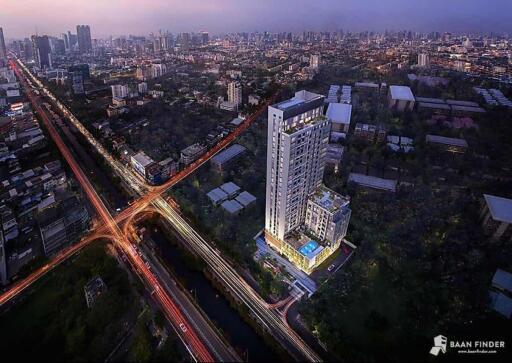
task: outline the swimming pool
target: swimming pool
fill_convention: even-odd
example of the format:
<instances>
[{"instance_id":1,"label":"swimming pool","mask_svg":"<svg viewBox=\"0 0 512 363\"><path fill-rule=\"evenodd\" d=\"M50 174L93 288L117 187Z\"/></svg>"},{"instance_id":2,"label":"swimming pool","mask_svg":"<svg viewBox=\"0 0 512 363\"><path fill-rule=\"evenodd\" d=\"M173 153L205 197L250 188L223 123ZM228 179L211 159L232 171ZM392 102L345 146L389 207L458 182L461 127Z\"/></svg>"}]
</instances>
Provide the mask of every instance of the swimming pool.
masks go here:
<instances>
[{"instance_id":1,"label":"swimming pool","mask_svg":"<svg viewBox=\"0 0 512 363\"><path fill-rule=\"evenodd\" d=\"M303 255L307 257L308 256L319 246L318 243L312 240L311 240L305 244L301 247L300 246L299 252Z\"/></svg>"}]
</instances>

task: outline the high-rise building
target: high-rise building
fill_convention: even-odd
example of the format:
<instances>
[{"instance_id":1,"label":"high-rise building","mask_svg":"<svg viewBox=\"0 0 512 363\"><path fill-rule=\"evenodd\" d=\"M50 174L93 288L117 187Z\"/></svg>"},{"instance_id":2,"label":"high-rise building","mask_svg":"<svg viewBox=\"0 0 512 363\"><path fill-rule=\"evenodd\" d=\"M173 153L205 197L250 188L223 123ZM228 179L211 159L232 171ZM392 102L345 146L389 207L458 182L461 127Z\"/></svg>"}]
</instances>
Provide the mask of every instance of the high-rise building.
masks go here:
<instances>
[{"instance_id":1,"label":"high-rise building","mask_svg":"<svg viewBox=\"0 0 512 363\"><path fill-rule=\"evenodd\" d=\"M228 102L230 102L239 106L242 104L242 86L239 82L233 81L235 82L230 82L228 85L228 89L227 93L228 97Z\"/></svg>"},{"instance_id":2,"label":"high-rise building","mask_svg":"<svg viewBox=\"0 0 512 363\"><path fill-rule=\"evenodd\" d=\"M420 53L419 55L418 53L418 66L421 67L428 67L430 63L429 56L429 55L424 53Z\"/></svg>"},{"instance_id":3,"label":"high-rise building","mask_svg":"<svg viewBox=\"0 0 512 363\"><path fill-rule=\"evenodd\" d=\"M120 85L112 85L111 88L112 94L112 98L119 99L123 99L127 97L129 92L129 89L127 85L122 85L118 84Z\"/></svg>"},{"instance_id":4,"label":"high-rise building","mask_svg":"<svg viewBox=\"0 0 512 363\"><path fill-rule=\"evenodd\" d=\"M4 36L3 31L3 30L0 26L0 59L6 58L7 57L7 53Z\"/></svg>"},{"instance_id":5,"label":"high-rise building","mask_svg":"<svg viewBox=\"0 0 512 363\"><path fill-rule=\"evenodd\" d=\"M209 40L209 33L204 31L202 31L201 33L200 31L201 40L201 44L204 45L208 44Z\"/></svg>"},{"instance_id":6,"label":"high-rise building","mask_svg":"<svg viewBox=\"0 0 512 363\"><path fill-rule=\"evenodd\" d=\"M318 69L320 65L320 55L316 54L314 54L310 56L310 67L314 69Z\"/></svg>"},{"instance_id":7,"label":"high-rise building","mask_svg":"<svg viewBox=\"0 0 512 363\"><path fill-rule=\"evenodd\" d=\"M62 33L61 36L61 38L64 42L66 52L67 51L71 50L70 49L69 39L67 34L66 33Z\"/></svg>"},{"instance_id":8,"label":"high-rise building","mask_svg":"<svg viewBox=\"0 0 512 363\"><path fill-rule=\"evenodd\" d=\"M33 35L32 40L34 59L40 69L45 69L52 68L51 48L49 39L47 35L41 36Z\"/></svg>"},{"instance_id":9,"label":"high-rise building","mask_svg":"<svg viewBox=\"0 0 512 363\"><path fill-rule=\"evenodd\" d=\"M68 33L68 38L70 51L74 49L76 44L77 44L77 36L76 34L72 34L69 30Z\"/></svg>"},{"instance_id":10,"label":"high-rise building","mask_svg":"<svg viewBox=\"0 0 512 363\"><path fill-rule=\"evenodd\" d=\"M322 186L330 128L330 121L323 116L324 96L303 90L295 93L295 97L268 107L268 130L265 235L266 243L283 254L299 268L308 274L338 248L346 232L350 216L349 199L340 195ZM317 237L317 241L311 240L306 231ZM322 225L316 227L317 222Z\"/></svg>"},{"instance_id":11,"label":"high-rise building","mask_svg":"<svg viewBox=\"0 0 512 363\"><path fill-rule=\"evenodd\" d=\"M300 225L304 220L308 195L321 184L325 163L325 154L329 136L330 125L328 120L323 117L324 96L303 90L296 93L294 98L269 107L268 112L267 182L266 191L266 217L265 230L278 240L283 240L286 234Z\"/></svg>"},{"instance_id":12,"label":"high-rise building","mask_svg":"<svg viewBox=\"0 0 512 363\"><path fill-rule=\"evenodd\" d=\"M77 25L77 37L79 53L81 54L88 53L92 51L92 43L90 29L89 25Z\"/></svg>"}]
</instances>

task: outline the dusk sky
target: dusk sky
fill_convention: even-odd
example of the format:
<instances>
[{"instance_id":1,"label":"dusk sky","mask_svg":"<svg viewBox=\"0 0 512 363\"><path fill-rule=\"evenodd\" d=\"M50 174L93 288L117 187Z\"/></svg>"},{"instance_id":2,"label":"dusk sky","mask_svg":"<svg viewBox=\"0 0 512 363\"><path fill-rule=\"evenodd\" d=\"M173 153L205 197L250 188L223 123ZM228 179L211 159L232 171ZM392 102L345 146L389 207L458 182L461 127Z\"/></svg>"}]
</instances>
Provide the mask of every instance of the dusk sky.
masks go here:
<instances>
[{"instance_id":1,"label":"dusk sky","mask_svg":"<svg viewBox=\"0 0 512 363\"><path fill-rule=\"evenodd\" d=\"M126 34L146 34L160 30L168 30L172 32L184 32L206 30L212 34L228 32L262 30L279 31L326 30L342 29L351 31L395 29L408 29L420 31L485 32L495 31L512 33L512 0L506 0L228 0L40 0L0 0L0 24L7 38L28 36L38 30L39 34L57 35L68 30L76 31L76 24L90 24L93 37Z\"/></svg>"}]
</instances>

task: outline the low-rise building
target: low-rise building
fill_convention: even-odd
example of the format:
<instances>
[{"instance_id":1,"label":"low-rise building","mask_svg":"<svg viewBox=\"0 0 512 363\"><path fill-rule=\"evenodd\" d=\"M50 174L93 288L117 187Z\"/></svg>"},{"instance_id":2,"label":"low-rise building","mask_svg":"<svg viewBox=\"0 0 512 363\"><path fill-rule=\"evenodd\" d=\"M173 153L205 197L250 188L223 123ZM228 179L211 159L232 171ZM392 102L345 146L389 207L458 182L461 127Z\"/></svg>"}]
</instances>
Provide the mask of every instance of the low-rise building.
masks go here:
<instances>
[{"instance_id":1,"label":"low-rise building","mask_svg":"<svg viewBox=\"0 0 512 363\"><path fill-rule=\"evenodd\" d=\"M207 196L212 203L216 206L227 200L229 197L227 193L223 190L219 188L216 188L207 193Z\"/></svg>"},{"instance_id":2,"label":"low-rise building","mask_svg":"<svg viewBox=\"0 0 512 363\"><path fill-rule=\"evenodd\" d=\"M206 146L196 143L194 144L189 146L181 151L181 157L180 162L185 165L191 164L193 162L199 158L206 150Z\"/></svg>"},{"instance_id":3,"label":"low-rise building","mask_svg":"<svg viewBox=\"0 0 512 363\"><path fill-rule=\"evenodd\" d=\"M466 140L458 138L453 138L436 135L430 135L430 134L426 136L426 144L432 144L443 150L454 153L463 153L467 151L468 145Z\"/></svg>"},{"instance_id":4,"label":"low-rise building","mask_svg":"<svg viewBox=\"0 0 512 363\"><path fill-rule=\"evenodd\" d=\"M349 183L353 182L354 183L365 187L369 187L375 189L396 192L397 188L397 180L387 179L372 176L356 173L350 173L348 180Z\"/></svg>"},{"instance_id":5,"label":"low-rise building","mask_svg":"<svg viewBox=\"0 0 512 363\"><path fill-rule=\"evenodd\" d=\"M385 127L381 124L377 125L361 123L357 123L354 130L354 136L364 140L371 143L376 142L383 142L386 140L386 136L387 132Z\"/></svg>"},{"instance_id":6,"label":"low-rise building","mask_svg":"<svg viewBox=\"0 0 512 363\"><path fill-rule=\"evenodd\" d=\"M388 95L389 107L397 111L402 112L406 110L412 111L414 107L415 99L413 94L410 88L406 86L402 86L392 85L389 89Z\"/></svg>"},{"instance_id":7,"label":"low-rise building","mask_svg":"<svg viewBox=\"0 0 512 363\"><path fill-rule=\"evenodd\" d=\"M331 122L331 133L336 132L347 133L349 130L351 119L352 105L348 104L336 103L330 103L327 109L326 116Z\"/></svg>"},{"instance_id":8,"label":"low-rise building","mask_svg":"<svg viewBox=\"0 0 512 363\"><path fill-rule=\"evenodd\" d=\"M234 183L232 182L229 182L222 184L219 188L226 192L228 194L229 198L232 198L236 196L240 191L240 187Z\"/></svg>"},{"instance_id":9,"label":"low-rise building","mask_svg":"<svg viewBox=\"0 0 512 363\"><path fill-rule=\"evenodd\" d=\"M154 160L152 159L142 151L141 151L136 154L131 156L130 160L132 166L139 174L145 178L146 178L147 174L147 170L150 165L154 164Z\"/></svg>"},{"instance_id":10,"label":"low-rise building","mask_svg":"<svg viewBox=\"0 0 512 363\"><path fill-rule=\"evenodd\" d=\"M102 294L107 290L107 287L103 280L99 276L94 278L87 282L87 283L84 287L84 291L86 302L88 308L92 308L99 297Z\"/></svg>"},{"instance_id":11,"label":"low-rise building","mask_svg":"<svg viewBox=\"0 0 512 363\"><path fill-rule=\"evenodd\" d=\"M245 153L246 148L238 144L234 144L216 155L209 161L215 169L220 172L224 171L235 161Z\"/></svg>"},{"instance_id":12,"label":"low-rise building","mask_svg":"<svg viewBox=\"0 0 512 363\"><path fill-rule=\"evenodd\" d=\"M242 205L237 201L233 199L232 200L228 200L224 201L221 205L224 210L225 210L230 214L237 214L245 207Z\"/></svg>"},{"instance_id":13,"label":"low-rise building","mask_svg":"<svg viewBox=\"0 0 512 363\"><path fill-rule=\"evenodd\" d=\"M335 249L338 248L341 241L346 235L351 214L351 210L348 206L350 201L348 197L344 197L322 185L308 200L305 223L306 228L318 238L322 241L325 241L334 246Z\"/></svg>"},{"instance_id":14,"label":"low-rise building","mask_svg":"<svg viewBox=\"0 0 512 363\"><path fill-rule=\"evenodd\" d=\"M235 199L238 203L242 205L244 208L248 206L257 200L257 198L248 192L246 191L242 191Z\"/></svg>"},{"instance_id":15,"label":"low-rise building","mask_svg":"<svg viewBox=\"0 0 512 363\"><path fill-rule=\"evenodd\" d=\"M489 291L490 303L490 307L497 312L505 317L510 319L512 316L512 274L508 272L501 269L497 269L493 277L491 289Z\"/></svg>"},{"instance_id":16,"label":"low-rise building","mask_svg":"<svg viewBox=\"0 0 512 363\"><path fill-rule=\"evenodd\" d=\"M76 241L80 236L89 227L89 214L83 203L75 196L67 196L62 199L39 211L36 217L39 227L44 250L46 256L50 256L56 253L66 245Z\"/></svg>"},{"instance_id":17,"label":"low-rise building","mask_svg":"<svg viewBox=\"0 0 512 363\"><path fill-rule=\"evenodd\" d=\"M512 236L512 228L509 227L512 223L512 199L487 194L483 194L484 200L481 214L482 224L487 232L492 235L492 239L511 238Z\"/></svg>"}]
</instances>

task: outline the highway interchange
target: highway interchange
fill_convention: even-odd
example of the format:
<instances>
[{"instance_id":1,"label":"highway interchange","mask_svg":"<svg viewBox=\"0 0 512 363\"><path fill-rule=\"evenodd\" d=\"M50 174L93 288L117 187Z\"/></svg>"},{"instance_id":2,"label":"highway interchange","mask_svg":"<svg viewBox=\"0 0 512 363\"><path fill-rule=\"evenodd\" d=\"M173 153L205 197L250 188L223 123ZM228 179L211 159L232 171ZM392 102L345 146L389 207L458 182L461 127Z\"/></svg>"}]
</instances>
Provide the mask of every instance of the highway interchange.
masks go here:
<instances>
[{"instance_id":1,"label":"highway interchange","mask_svg":"<svg viewBox=\"0 0 512 363\"><path fill-rule=\"evenodd\" d=\"M182 170L161 186L155 187L149 186L128 168L113 157L85 128L68 109L47 90L28 70L21 62L15 61L14 68L34 108L40 116L45 126L73 171L103 223L93 230L93 233L59 254L50 262L36 271L25 280L20 281L10 290L0 296L0 306L23 291L39 278L88 244L92 240L100 238L110 238L120 250L124 252L132 266L151 291L193 358L198 361L227 361L240 360L231 349L211 330L207 335L202 330L209 330L204 321L197 324L198 316L191 313L182 313L195 310L191 308L184 309L185 301L177 299L171 285L166 283L168 279L160 268L150 269L130 239L130 231L137 216L150 208L158 213L173 227L190 249L203 259L215 276L240 304L245 306L254 320L267 332L297 361L320 361L320 357L290 328L284 315L264 301L245 281L231 264L182 217L173 202L169 203L162 195L171 187L192 173L230 143L250 126L274 99L269 100L254 114L249 117L236 129L196 161ZM112 169L139 198L117 215L112 216L67 148L45 111L41 106L42 100L32 88L37 88L45 97L91 144L106 161ZM32 81L27 81L19 66Z\"/></svg>"}]
</instances>

